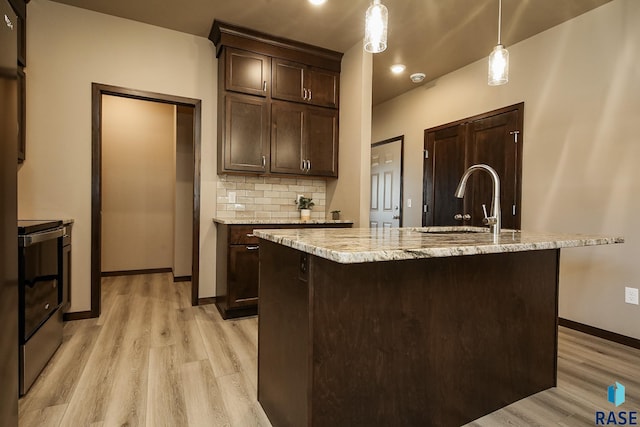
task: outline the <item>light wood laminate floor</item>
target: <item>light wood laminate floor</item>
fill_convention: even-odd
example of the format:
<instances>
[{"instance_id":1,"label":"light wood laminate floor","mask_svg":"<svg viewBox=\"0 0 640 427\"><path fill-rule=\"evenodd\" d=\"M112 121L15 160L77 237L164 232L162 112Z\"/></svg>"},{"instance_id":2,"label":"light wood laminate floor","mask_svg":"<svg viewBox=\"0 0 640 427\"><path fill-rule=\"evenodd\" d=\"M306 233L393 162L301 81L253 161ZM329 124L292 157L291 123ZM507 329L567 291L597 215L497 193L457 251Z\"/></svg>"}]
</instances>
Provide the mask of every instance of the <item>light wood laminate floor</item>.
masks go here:
<instances>
[{"instance_id":1,"label":"light wood laminate floor","mask_svg":"<svg viewBox=\"0 0 640 427\"><path fill-rule=\"evenodd\" d=\"M63 343L30 391L19 403L20 427L71 426L146 426L155 427L208 426L271 426L256 399L257 365L257 317L224 322L213 305L190 307L190 282L172 283L170 274L145 275L103 278L103 311L100 318L65 323ZM626 402L618 410L640 410L640 351L579 333L565 328L559 328L558 387L520 401L468 425L475 426L594 426L595 411L616 409L606 399L606 388L616 380L626 386Z\"/></svg>"}]
</instances>

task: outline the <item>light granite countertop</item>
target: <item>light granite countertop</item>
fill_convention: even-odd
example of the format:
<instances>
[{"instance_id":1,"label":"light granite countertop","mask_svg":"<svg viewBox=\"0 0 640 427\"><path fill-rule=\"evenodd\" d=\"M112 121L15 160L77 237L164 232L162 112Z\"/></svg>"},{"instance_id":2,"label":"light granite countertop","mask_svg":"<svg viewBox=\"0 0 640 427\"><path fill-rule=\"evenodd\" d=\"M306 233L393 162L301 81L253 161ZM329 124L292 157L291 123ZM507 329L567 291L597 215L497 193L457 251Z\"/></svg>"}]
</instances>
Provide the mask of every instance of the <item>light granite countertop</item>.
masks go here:
<instances>
[{"instance_id":1,"label":"light granite countertop","mask_svg":"<svg viewBox=\"0 0 640 427\"><path fill-rule=\"evenodd\" d=\"M553 249L623 243L624 239L620 237L504 230L497 239L486 228L466 227L428 227L424 228L402 228L380 229L359 228L343 229L301 229L253 230L257 237L343 264L471 255Z\"/></svg>"},{"instance_id":2,"label":"light granite countertop","mask_svg":"<svg viewBox=\"0 0 640 427\"><path fill-rule=\"evenodd\" d=\"M221 218L213 218L213 222L228 225L259 225L266 224L264 225L273 224L284 225L307 224L353 224L353 221L349 220L338 220L316 219L305 220L295 219L262 219L244 218L240 219L236 218L231 219Z\"/></svg>"}]
</instances>

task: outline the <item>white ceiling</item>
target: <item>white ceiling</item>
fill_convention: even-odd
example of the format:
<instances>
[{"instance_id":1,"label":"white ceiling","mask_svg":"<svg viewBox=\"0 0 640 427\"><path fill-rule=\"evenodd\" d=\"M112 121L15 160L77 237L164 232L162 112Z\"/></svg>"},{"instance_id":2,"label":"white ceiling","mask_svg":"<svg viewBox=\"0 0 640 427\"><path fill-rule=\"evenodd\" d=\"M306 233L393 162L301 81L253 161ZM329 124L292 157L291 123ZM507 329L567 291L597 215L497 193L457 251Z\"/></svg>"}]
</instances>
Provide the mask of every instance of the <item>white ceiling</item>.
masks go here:
<instances>
[{"instance_id":1,"label":"white ceiling","mask_svg":"<svg viewBox=\"0 0 640 427\"><path fill-rule=\"evenodd\" d=\"M487 56L497 42L497 20L498 0L382 0L389 12L388 50L374 56L373 87L373 105L381 103L415 87L408 77L412 72L426 73L426 82ZM364 14L371 0L328 0L323 6L314 6L303 0L53 0L58 2L196 35L207 37L214 19L279 36L342 52L352 47L362 38L364 29ZM503 0L503 21L502 42L507 47L610 1L606 0ZM408 67L404 74L397 76L389 73L389 67L396 62L404 63Z\"/></svg>"}]
</instances>

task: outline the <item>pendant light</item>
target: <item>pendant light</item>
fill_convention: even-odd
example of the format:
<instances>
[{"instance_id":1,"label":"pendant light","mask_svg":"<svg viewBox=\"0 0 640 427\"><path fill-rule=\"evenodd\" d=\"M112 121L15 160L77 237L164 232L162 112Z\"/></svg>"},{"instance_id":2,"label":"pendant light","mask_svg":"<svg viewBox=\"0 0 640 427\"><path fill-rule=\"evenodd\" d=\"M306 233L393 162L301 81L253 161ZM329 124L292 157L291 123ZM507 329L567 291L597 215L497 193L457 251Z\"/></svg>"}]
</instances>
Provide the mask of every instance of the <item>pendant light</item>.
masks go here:
<instances>
[{"instance_id":1,"label":"pendant light","mask_svg":"<svg viewBox=\"0 0 640 427\"><path fill-rule=\"evenodd\" d=\"M366 13L364 45L364 50L371 53L379 53L385 50L387 46L388 9L381 4L381 0L373 0L371 6L367 9Z\"/></svg>"},{"instance_id":2,"label":"pendant light","mask_svg":"<svg viewBox=\"0 0 640 427\"><path fill-rule=\"evenodd\" d=\"M492 86L505 84L508 82L509 64L509 53L504 47L501 42L501 31L502 9L502 0L499 0L498 27L498 43L490 54L488 68L488 84Z\"/></svg>"}]
</instances>

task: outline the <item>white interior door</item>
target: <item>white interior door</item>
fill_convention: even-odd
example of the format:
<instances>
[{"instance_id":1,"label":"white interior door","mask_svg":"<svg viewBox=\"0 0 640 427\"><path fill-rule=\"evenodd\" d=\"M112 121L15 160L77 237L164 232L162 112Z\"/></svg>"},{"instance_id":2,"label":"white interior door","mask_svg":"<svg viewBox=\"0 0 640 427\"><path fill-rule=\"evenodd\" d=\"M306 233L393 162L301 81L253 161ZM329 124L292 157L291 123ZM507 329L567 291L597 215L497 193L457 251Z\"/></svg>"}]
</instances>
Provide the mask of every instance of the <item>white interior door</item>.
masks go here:
<instances>
[{"instance_id":1,"label":"white interior door","mask_svg":"<svg viewBox=\"0 0 640 427\"><path fill-rule=\"evenodd\" d=\"M403 137L391 141L372 145L371 153L371 195L370 218L370 228L382 228L400 227L402 220L401 180L402 176L402 155Z\"/></svg>"}]
</instances>

